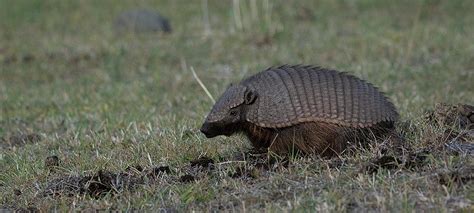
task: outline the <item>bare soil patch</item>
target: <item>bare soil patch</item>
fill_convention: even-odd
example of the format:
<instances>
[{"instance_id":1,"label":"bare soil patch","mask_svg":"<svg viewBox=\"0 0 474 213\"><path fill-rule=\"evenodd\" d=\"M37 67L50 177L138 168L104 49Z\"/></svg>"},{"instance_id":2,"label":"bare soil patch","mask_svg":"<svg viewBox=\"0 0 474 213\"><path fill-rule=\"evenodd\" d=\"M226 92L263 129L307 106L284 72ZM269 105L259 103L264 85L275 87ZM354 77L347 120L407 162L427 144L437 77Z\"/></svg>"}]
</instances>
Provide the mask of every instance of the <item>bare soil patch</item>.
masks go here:
<instances>
[{"instance_id":1,"label":"bare soil patch","mask_svg":"<svg viewBox=\"0 0 474 213\"><path fill-rule=\"evenodd\" d=\"M42 140L42 136L40 134L21 131L18 131L6 137L0 138L0 147L19 147L23 146L27 144L32 144L40 142Z\"/></svg>"}]
</instances>

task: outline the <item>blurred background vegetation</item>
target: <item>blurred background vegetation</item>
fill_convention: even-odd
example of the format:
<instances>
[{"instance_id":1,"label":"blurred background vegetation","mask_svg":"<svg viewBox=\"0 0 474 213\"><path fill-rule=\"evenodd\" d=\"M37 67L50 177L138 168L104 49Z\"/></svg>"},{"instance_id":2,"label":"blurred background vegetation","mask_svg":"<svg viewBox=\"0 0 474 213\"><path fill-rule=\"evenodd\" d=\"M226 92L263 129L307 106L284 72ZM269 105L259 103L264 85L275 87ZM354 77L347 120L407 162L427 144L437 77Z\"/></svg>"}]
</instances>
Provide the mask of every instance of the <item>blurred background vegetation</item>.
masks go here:
<instances>
[{"instance_id":1,"label":"blurred background vegetation","mask_svg":"<svg viewBox=\"0 0 474 213\"><path fill-rule=\"evenodd\" d=\"M41 174L44 157L53 154L69 159L66 164L69 169L78 173L110 166L114 169L123 169L127 165L138 162L164 162L178 164L204 153L219 154L238 149L246 141L238 138L207 141L196 131L212 104L191 74L191 66L216 98L230 84L270 66L285 64L312 64L349 72L373 83L388 95L399 109L403 120L414 119L437 102L464 103L474 104L474 0L401 0L397 1L361 0L314 0L300 1L270 0L155 0L120 1L110 0L0 0L0 137L5 141L15 135L36 133L44 138L41 144L29 144L20 149L0 148L0 182L4 188L0 194L6 196L14 186L29 184ZM170 21L172 32L119 32L114 27L114 21L121 12L139 8L155 10ZM123 137L142 142L118 146L113 142L114 134L121 131L130 131L135 127L136 133ZM31 201L31 196L22 198L24 204ZM152 138L142 135L147 131L151 131ZM2 203L13 202L5 198Z\"/></svg>"}]
</instances>

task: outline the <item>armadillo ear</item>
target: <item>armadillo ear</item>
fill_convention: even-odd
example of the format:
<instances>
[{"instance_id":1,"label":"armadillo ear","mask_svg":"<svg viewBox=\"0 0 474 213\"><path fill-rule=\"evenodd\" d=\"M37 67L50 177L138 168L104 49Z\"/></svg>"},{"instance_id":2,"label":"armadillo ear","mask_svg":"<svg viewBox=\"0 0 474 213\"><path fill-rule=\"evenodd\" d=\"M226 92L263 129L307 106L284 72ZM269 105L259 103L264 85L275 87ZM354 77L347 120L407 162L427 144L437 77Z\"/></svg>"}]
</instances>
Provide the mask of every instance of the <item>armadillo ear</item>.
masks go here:
<instances>
[{"instance_id":1,"label":"armadillo ear","mask_svg":"<svg viewBox=\"0 0 474 213\"><path fill-rule=\"evenodd\" d=\"M252 104L256 100L258 95L257 94L256 92L249 89L248 88L245 92L245 104L250 105L248 104Z\"/></svg>"}]
</instances>

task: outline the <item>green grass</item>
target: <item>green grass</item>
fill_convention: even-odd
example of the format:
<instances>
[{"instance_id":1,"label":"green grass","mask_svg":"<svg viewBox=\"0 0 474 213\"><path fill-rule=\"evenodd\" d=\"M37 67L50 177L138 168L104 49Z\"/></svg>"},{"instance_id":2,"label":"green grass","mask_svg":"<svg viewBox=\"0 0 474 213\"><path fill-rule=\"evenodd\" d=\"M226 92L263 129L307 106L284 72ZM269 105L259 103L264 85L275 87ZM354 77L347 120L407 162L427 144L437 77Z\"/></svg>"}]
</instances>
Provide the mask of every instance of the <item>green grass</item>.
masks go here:
<instances>
[{"instance_id":1,"label":"green grass","mask_svg":"<svg viewBox=\"0 0 474 213\"><path fill-rule=\"evenodd\" d=\"M272 65L305 63L347 71L380 87L399 109L402 119L422 128L426 126L420 118L424 110L431 108L438 102L474 104L474 2L469 0L381 1L370 0L354 1L257 1L256 13L252 13L251 0L240 0L241 26L235 20L232 1L209 1L209 30L203 20L202 1L120 1L0 0L0 138L7 139L19 134L40 134L42 141L15 147L0 145L0 206L15 208L33 206L43 209L143 209L164 208L214 210L220 209L251 210L262 209L275 211L316 209L326 211L356 210L409 211L420 209L440 211L459 210L462 206L452 204L451 200L472 204L474 197L473 184L443 186L430 178L430 171L455 168L460 165L473 165L472 156L431 156L429 166L421 171L385 170L372 174L358 172L362 165L378 155L373 149L345 157L341 167L331 168L325 159L294 158L290 167L264 173L253 180L233 179L225 175L239 164L231 163L201 177L196 182L184 184L165 180L142 185L138 189L96 199L86 196L43 198L36 195L52 177L68 174L89 174L104 169L116 172L137 164L147 168L159 165L170 165L176 176L184 174L189 161L203 155L209 156L218 161L226 161L236 153L245 151L250 144L241 136L208 140L197 131L212 104L191 74L191 66L216 98L228 85ZM112 29L114 17L124 9L154 7L171 20L172 34L118 34ZM43 159L56 154L62 161L60 172L49 177ZM409 136L409 143L421 148L430 137L430 131L418 130ZM21 195L13 196L15 188L21 190Z\"/></svg>"}]
</instances>

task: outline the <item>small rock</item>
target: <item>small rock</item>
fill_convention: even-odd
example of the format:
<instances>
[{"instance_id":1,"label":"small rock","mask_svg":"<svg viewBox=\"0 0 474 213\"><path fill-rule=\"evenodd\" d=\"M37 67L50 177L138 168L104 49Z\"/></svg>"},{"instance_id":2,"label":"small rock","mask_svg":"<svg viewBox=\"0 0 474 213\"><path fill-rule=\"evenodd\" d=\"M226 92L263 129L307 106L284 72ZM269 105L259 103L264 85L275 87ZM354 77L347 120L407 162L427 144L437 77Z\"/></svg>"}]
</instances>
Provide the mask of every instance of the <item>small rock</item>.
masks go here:
<instances>
[{"instance_id":1,"label":"small rock","mask_svg":"<svg viewBox=\"0 0 474 213\"><path fill-rule=\"evenodd\" d=\"M156 32L160 31L169 33L171 31L171 27L168 19L164 17L156 11L145 9L136 9L132 10L126 11L118 15L115 21L114 26L117 30L122 31L145 32Z\"/></svg>"}]
</instances>

